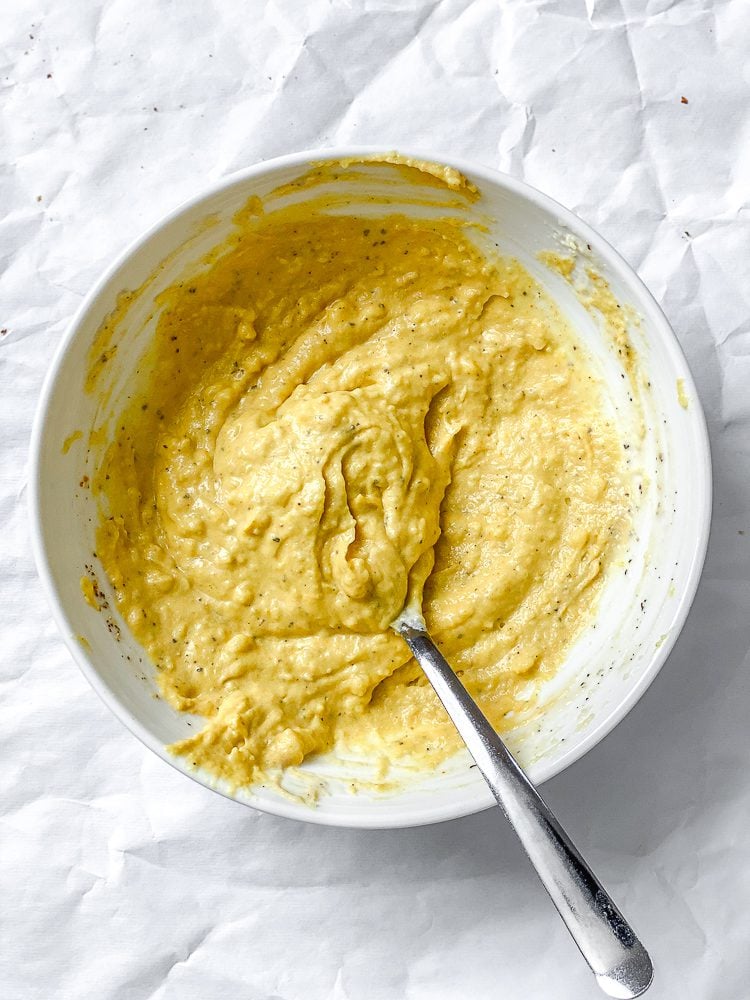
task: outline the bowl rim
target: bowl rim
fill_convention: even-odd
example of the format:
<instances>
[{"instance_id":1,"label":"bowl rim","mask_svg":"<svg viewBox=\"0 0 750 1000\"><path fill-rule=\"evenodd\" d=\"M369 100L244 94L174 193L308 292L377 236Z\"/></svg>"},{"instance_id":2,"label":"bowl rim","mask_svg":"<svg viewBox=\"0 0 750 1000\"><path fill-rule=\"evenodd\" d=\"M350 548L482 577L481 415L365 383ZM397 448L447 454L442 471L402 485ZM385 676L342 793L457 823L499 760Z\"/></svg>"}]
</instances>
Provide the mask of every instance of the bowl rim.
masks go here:
<instances>
[{"instance_id":1,"label":"bowl rim","mask_svg":"<svg viewBox=\"0 0 750 1000\"><path fill-rule=\"evenodd\" d=\"M359 817L331 810L319 811L306 805L282 799L257 801L250 797L235 797L200 772L192 771L166 749L120 700L101 677L90 654L78 641L57 590L44 542L40 504L42 446L47 428L48 410L65 356L89 311L93 309L106 286L155 234L181 216L197 209L202 203L238 183L250 181L283 168L308 167L320 162L392 155L396 148L402 157L446 165L490 185L498 187L557 217L559 223L590 245L627 288L664 347L689 396L691 428L696 444L693 489L697 499L696 528L689 565L665 640L653 653L648 667L623 698L581 740L552 763L541 762L528 768L535 785L543 783L572 765L613 731L645 693L669 656L681 632L695 596L706 557L712 515L712 472L709 437L704 413L684 351L659 304L640 277L611 244L573 212L529 184L486 165L432 151L373 145L358 145L299 151L268 159L223 176L157 220L115 257L80 303L57 346L43 382L34 417L29 446L28 504L31 546L38 573L55 622L70 653L93 690L126 728L163 761L204 787L238 803L274 815L322 825L367 829L416 827L471 815L495 804L489 790L478 784L476 794L464 801L430 806L428 798L415 806L393 809L393 800L383 799L389 808Z\"/></svg>"}]
</instances>

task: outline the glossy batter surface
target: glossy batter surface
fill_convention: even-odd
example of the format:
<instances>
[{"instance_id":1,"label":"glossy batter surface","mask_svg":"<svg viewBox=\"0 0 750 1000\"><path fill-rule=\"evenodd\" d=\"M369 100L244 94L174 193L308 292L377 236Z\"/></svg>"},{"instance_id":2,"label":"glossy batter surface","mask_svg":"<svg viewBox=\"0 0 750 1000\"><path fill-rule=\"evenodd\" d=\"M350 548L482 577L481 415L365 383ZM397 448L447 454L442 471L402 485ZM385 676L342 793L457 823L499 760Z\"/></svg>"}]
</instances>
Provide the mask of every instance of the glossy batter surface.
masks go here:
<instances>
[{"instance_id":1,"label":"glossy batter surface","mask_svg":"<svg viewBox=\"0 0 750 1000\"><path fill-rule=\"evenodd\" d=\"M173 749L238 786L338 744L427 766L458 749L458 740L446 715L390 624L406 605L422 606L430 630L496 727L501 731L528 702L530 686L553 673L592 612L602 577L628 524L620 440L580 345L528 274L512 260L489 259L457 221L317 214L298 209L246 216L235 238L200 274L163 294L146 390L124 413L95 483L104 509L96 546L128 625L156 664L162 693L176 708L204 716L204 728Z\"/></svg>"}]
</instances>

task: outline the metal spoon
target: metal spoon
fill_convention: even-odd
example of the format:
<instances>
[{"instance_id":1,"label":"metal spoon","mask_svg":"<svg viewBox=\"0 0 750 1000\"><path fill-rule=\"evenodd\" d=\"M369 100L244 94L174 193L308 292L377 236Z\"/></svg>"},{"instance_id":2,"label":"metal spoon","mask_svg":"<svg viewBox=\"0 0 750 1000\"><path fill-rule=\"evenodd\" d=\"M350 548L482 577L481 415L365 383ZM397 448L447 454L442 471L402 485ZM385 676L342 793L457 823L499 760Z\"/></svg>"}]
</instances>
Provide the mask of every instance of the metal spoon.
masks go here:
<instances>
[{"instance_id":1,"label":"metal spoon","mask_svg":"<svg viewBox=\"0 0 750 1000\"><path fill-rule=\"evenodd\" d=\"M404 638L447 711L517 836L574 940L606 995L625 1000L643 995L653 980L653 968L648 953L535 788L489 723L432 641L420 616L405 611L391 627Z\"/></svg>"}]
</instances>

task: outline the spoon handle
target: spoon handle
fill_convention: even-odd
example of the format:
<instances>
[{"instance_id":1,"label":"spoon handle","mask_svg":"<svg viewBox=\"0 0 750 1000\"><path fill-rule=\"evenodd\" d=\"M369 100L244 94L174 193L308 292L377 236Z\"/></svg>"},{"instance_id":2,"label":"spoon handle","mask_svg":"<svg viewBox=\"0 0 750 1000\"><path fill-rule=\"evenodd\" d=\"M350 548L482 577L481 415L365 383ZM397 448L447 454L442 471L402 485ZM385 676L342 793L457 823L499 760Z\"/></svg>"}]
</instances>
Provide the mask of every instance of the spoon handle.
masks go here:
<instances>
[{"instance_id":1,"label":"spoon handle","mask_svg":"<svg viewBox=\"0 0 750 1000\"><path fill-rule=\"evenodd\" d=\"M579 949L606 995L624 1000L640 996L649 986L653 977L652 963L646 950L504 743L491 726L424 629L399 621L394 627L405 640L438 695L520 841Z\"/></svg>"}]
</instances>

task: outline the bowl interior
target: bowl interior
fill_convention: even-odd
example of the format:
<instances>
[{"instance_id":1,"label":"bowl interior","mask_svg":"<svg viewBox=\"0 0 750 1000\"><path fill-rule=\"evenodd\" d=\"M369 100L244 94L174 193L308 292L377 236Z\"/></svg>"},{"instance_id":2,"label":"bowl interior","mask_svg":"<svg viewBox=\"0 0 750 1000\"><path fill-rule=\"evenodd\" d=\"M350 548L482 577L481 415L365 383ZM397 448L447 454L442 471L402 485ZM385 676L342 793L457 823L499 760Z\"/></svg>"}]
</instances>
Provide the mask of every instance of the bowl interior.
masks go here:
<instances>
[{"instance_id":1,"label":"bowl interior","mask_svg":"<svg viewBox=\"0 0 750 1000\"><path fill-rule=\"evenodd\" d=\"M633 458L642 486L636 527L621 565L609 577L594 627L586 631L545 693L545 713L520 724L508 738L535 782L543 781L571 763L609 731L639 697L671 649L692 598L705 552L710 501L710 470L703 417L686 362L661 312L635 276L604 241L568 213L530 189L497 174L456 164L480 189L482 198L459 211L487 228L482 239L519 258L550 293L584 341L606 387L608 400L633 442ZM38 560L65 638L94 687L128 727L156 752L184 771L184 763L166 752L163 745L191 734L199 721L174 711L158 697L152 667L116 612L108 583L95 555L96 505L83 479L96 468L107 434L89 437L93 428L109 428L134 384L137 366L155 325L155 296L190 269L230 232L233 216L253 194L262 197L303 173L310 161L302 155L252 169L223 182L211 193L178 211L127 252L84 303L53 367L42 401L34 440L33 509ZM415 825L466 814L491 804L492 798L464 752L431 774L393 773L391 790L376 787L373 765L329 755L309 762L283 780L288 793L260 787L237 797L270 812L320 822L353 826ZM578 255L584 266L606 279L619 305L633 311L630 335L637 354L637 388L626 379L601 315L585 307L569 282L537 257L543 251ZM412 204L423 191L407 174L388 165L358 166L356 181L343 172L333 183L338 192L349 191L353 210L382 215L386 209L365 201L367 195L386 192L396 203L393 209L413 214L440 213L444 208ZM123 290L140 289L118 332L116 353L107 366L106 383L92 395L84 390L91 349L101 324ZM98 612L84 600L79 580L92 571L109 604ZM193 774L210 787L218 787L210 775ZM285 197L302 200L310 194L300 190Z\"/></svg>"}]
</instances>

